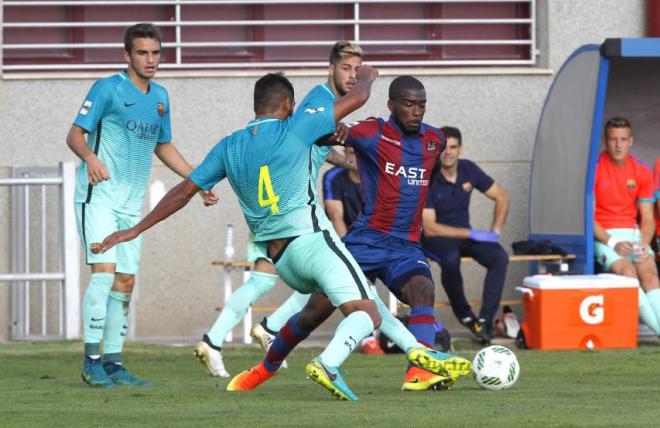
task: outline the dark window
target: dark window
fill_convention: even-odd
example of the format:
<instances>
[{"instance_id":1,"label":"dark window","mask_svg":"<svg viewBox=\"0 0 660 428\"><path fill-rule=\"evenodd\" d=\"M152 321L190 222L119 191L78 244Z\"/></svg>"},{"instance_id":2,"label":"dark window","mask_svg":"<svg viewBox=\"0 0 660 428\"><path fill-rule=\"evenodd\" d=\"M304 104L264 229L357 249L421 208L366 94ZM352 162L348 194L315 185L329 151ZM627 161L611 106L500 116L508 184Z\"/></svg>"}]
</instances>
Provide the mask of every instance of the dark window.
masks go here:
<instances>
[{"instance_id":1,"label":"dark window","mask_svg":"<svg viewBox=\"0 0 660 428\"><path fill-rule=\"evenodd\" d=\"M359 3L359 35L355 30L356 7L353 3L291 4L181 4L180 9L181 26L180 31L180 61L177 65L177 38L175 5L112 5L112 0L102 6L13 6L10 0L4 2L4 38L3 60L6 71L24 65L23 69L38 69L39 65L62 65L62 69L72 69L77 64L119 64L124 62L121 44L124 29L130 22L141 21L160 23L164 41L162 64L172 68L205 68L231 64L235 68L259 66L263 63L283 62L293 67L298 63L317 63L321 67L327 60L329 46L339 39L358 40L371 62L403 61L436 65L482 61L534 64L533 49L531 42L533 0L517 2L445 2ZM110 48L87 47L11 48L17 44L93 44L117 44ZM501 23L413 22L391 22L395 20L465 20L488 19L509 20ZM126 25L97 25L84 27L80 24L125 21ZM196 43L224 43L224 46L189 46ZM32 23L60 23L59 27L36 26ZM292 20L309 20L318 22L300 24L287 24ZM236 25L218 25L217 21L228 21ZM279 21L266 26L262 21ZM17 27L21 22L28 26Z\"/></svg>"}]
</instances>

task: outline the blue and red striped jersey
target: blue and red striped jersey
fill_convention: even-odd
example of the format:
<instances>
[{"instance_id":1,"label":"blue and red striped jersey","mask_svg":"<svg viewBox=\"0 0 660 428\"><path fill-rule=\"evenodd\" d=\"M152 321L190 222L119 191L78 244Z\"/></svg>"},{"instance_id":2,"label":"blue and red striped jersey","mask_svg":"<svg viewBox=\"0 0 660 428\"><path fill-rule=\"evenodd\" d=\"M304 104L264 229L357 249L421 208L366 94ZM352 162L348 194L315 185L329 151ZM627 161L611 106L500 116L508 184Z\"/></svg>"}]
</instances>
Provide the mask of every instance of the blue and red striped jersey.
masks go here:
<instances>
[{"instance_id":1,"label":"blue and red striped jersey","mask_svg":"<svg viewBox=\"0 0 660 428\"><path fill-rule=\"evenodd\" d=\"M431 172L446 145L446 138L441 130L423 123L417 135L405 135L392 117L387 121L381 118L369 118L352 126L347 143L355 148L359 173L361 178L361 190L364 206L358 221L386 234L415 242L421 240L422 214L429 188Z\"/></svg>"}]
</instances>

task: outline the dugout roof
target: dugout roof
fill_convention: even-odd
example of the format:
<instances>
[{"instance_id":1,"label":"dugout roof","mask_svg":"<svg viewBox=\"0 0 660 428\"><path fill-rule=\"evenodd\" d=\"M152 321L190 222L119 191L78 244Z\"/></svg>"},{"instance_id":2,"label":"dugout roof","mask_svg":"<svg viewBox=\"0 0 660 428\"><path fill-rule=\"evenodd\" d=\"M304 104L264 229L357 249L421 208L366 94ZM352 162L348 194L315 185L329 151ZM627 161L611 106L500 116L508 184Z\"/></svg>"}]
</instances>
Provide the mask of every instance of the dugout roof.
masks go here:
<instances>
[{"instance_id":1,"label":"dugout roof","mask_svg":"<svg viewBox=\"0 0 660 428\"><path fill-rule=\"evenodd\" d=\"M632 123L634 139L632 154L652 167L655 158L660 156L660 48L660 38L644 38L640 39L608 39L601 45L587 45L578 49L567 59L558 72L550 88L544 104L538 125L532 163L530 190L530 239L549 239L577 256L571 270L587 274L593 274L593 185L596 157L602 147L602 128L606 120L613 116L626 116Z\"/></svg>"}]
</instances>

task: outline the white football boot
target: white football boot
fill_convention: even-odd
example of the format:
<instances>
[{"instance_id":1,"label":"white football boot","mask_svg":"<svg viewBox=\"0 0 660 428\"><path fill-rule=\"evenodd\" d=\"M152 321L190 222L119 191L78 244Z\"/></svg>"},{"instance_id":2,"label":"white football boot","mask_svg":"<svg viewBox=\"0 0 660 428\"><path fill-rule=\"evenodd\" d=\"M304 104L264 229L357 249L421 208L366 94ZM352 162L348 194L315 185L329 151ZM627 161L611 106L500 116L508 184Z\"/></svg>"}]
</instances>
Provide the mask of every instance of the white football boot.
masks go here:
<instances>
[{"instance_id":1,"label":"white football boot","mask_svg":"<svg viewBox=\"0 0 660 428\"><path fill-rule=\"evenodd\" d=\"M194 354L201 363L204 364L208 372L212 376L225 377L229 377L230 375L226 370L223 362L222 353L210 346L205 341L201 341L194 347Z\"/></svg>"},{"instance_id":2,"label":"white football boot","mask_svg":"<svg viewBox=\"0 0 660 428\"><path fill-rule=\"evenodd\" d=\"M275 338L275 336L270 333L259 323L252 325L250 333L251 337L257 342L264 352L267 353ZM287 369L289 367L285 359L281 364L281 368Z\"/></svg>"}]
</instances>

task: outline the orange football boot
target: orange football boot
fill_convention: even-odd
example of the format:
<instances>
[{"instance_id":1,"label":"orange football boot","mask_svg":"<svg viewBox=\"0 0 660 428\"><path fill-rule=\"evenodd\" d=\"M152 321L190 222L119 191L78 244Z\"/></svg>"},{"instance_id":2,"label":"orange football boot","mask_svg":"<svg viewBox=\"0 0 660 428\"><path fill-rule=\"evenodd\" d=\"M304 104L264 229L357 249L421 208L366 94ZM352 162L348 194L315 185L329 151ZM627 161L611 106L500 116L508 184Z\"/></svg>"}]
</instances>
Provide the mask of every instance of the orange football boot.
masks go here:
<instances>
[{"instance_id":1,"label":"orange football boot","mask_svg":"<svg viewBox=\"0 0 660 428\"><path fill-rule=\"evenodd\" d=\"M455 384L456 380L454 378L438 375L417 367L413 366L409 368L401 388L402 391L419 391L437 389L448 389Z\"/></svg>"},{"instance_id":2,"label":"orange football boot","mask_svg":"<svg viewBox=\"0 0 660 428\"><path fill-rule=\"evenodd\" d=\"M227 391L246 391L254 389L261 384L272 377L277 374L277 371L270 371L265 368L262 362L248 371L244 371L234 377L227 386Z\"/></svg>"}]
</instances>

